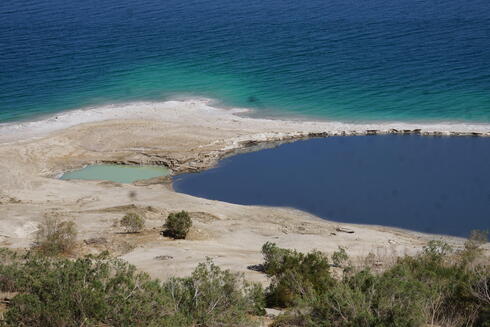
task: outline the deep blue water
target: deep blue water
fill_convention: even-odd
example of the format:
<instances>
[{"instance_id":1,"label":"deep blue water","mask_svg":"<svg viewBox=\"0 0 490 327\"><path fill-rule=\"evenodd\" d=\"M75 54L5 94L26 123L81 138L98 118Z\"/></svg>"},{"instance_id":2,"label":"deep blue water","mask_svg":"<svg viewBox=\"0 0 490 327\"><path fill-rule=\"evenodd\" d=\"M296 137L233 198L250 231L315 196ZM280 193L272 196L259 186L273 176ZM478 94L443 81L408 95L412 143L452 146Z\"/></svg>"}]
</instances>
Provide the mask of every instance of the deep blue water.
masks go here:
<instances>
[{"instance_id":1,"label":"deep blue water","mask_svg":"<svg viewBox=\"0 0 490 327\"><path fill-rule=\"evenodd\" d=\"M223 160L217 168L198 173L180 175L175 178L174 187L176 191L211 199L242 204L296 207L327 219L343 222L392 226L424 232L467 237L472 229L490 230L490 139L483 138L453 137L440 138L416 136L392 136L368 136L334 137L296 142L261 151L237 155Z\"/></svg>"},{"instance_id":2,"label":"deep blue water","mask_svg":"<svg viewBox=\"0 0 490 327\"><path fill-rule=\"evenodd\" d=\"M372 0L359 1L351 0L252 0L248 1L174 0L83 0L1 0L0 8L0 122L32 118L38 115L91 105L142 100L163 100L177 96L203 96L218 99L223 105L253 107L261 115L307 115L343 121L389 120L434 121L446 120L457 121L490 122L490 0L396 0L392 1Z\"/></svg>"}]
</instances>

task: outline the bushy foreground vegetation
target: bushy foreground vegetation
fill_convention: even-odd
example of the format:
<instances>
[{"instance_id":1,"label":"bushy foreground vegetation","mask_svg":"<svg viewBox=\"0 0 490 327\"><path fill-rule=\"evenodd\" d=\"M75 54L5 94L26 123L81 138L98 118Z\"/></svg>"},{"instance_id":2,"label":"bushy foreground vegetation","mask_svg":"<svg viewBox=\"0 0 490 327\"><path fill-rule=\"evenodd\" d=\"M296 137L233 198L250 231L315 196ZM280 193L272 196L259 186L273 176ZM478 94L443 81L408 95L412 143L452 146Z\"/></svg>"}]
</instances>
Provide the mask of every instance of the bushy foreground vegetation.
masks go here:
<instances>
[{"instance_id":1,"label":"bushy foreground vegetation","mask_svg":"<svg viewBox=\"0 0 490 327\"><path fill-rule=\"evenodd\" d=\"M265 314L265 307L281 308L285 312L274 320L272 327L428 326L473 326L490 327L490 274L488 258L484 256L480 246L486 241L486 234L476 233L467 241L463 250L455 251L442 241L431 241L419 255L401 257L393 264L380 271L367 262L357 267L351 263L345 249L341 248L330 256L318 251L304 253L277 247L273 242L264 244L262 250L264 257L263 270L270 278L270 286L264 291L260 285L246 282L241 275L222 270L210 261L199 264L189 278L172 278L166 281L155 280L124 261L112 258L107 253L75 259L54 256L66 252L65 244L73 244L76 233L72 224L49 220L41 226L34 249L21 255L6 249L0 249L0 292L8 292L14 295L9 303L0 326L68 327L75 326L182 326L197 327L254 326L258 325L257 316Z\"/></svg>"},{"instance_id":2,"label":"bushy foreground vegetation","mask_svg":"<svg viewBox=\"0 0 490 327\"><path fill-rule=\"evenodd\" d=\"M242 276L222 270L210 261L200 264L189 278L174 278L164 282L152 279L145 273L140 272L126 262L103 255L96 257L87 257L74 260L41 256L35 253L19 256L7 250L1 250L0 255L0 292L18 292L13 298L5 315L5 319L0 325L9 326L156 326L251 326L256 325L250 315L263 313L264 298L261 286L245 282Z\"/></svg>"},{"instance_id":3,"label":"bushy foreground vegetation","mask_svg":"<svg viewBox=\"0 0 490 327\"><path fill-rule=\"evenodd\" d=\"M490 278L489 263L484 261L478 263L481 253L479 246L482 242L482 237L467 242L464 250L456 253L445 243L438 241L431 241L421 254L414 257L407 256L398 259L396 263L383 272L376 274L367 267L356 268L349 265L344 266L343 276L340 280L333 278L330 269L331 265L328 258L322 253L315 251L305 254L292 250L282 249L271 243L266 243L263 247L265 273L271 277L271 284L267 292L268 305L286 308L286 312L273 323L274 327L297 326L307 327L334 326L421 326L428 324L439 326L490 326ZM341 250L333 254L333 261L346 261L345 252Z\"/></svg>"}]
</instances>

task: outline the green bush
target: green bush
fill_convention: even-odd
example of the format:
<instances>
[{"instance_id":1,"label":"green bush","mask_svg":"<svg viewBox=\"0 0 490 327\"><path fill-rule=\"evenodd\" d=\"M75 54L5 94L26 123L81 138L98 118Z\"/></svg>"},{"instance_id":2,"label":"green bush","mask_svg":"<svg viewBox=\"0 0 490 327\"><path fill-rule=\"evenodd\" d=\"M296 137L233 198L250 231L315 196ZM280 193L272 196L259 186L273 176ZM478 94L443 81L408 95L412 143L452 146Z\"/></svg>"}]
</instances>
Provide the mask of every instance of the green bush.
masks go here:
<instances>
[{"instance_id":1,"label":"green bush","mask_svg":"<svg viewBox=\"0 0 490 327\"><path fill-rule=\"evenodd\" d=\"M190 277L186 278L172 279L164 284L169 294L173 294L174 302L178 303L178 310L188 317L198 326L246 326L250 324L250 314L264 314L265 296L260 284L252 284L245 281L242 275L232 273L227 270L222 270L208 259L206 263L200 263Z\"/></svg>"},{"instance_id":2,"label":"green bush","mask_svg":"<svg viewBox=\"0 0 490 327\"><path fill-rule=\"evenodd\" d=\"M186 211L180 211L182 212L170 213L168 216L164 225L164 228L166 228L166 233L172 237L176 239L185 239L192 225L192 221L189 215Z\"/></svg>"},{"instance_id":3,"label":"green bush","mask_svg":"<svg viewBox=\"0 0 490 327\"><path fill-rule=\"evenodd\" d=\"M17 286L18 272L21 270L20 265L21 265L20 258L16 253L4 248L0 248L0 292L13 292L16 290Z\"/></svg>"},{"instance_id":4,"label":"green bush","mask_svg":"<svg viewBox=\"0 0 490 327\"><path fill-rule=\"evenodd\" d=\"M419 293L419 284L392 278L379 279L367 270L352 275L349 280L338 282L323 293L312 293L283 317L274 326L368 326L421 326L424 321L423 310L423 293Z\"/></svg>"},{"instance_id":5,"label":"green bush","mask_svg":"<svg viewBox=\"0 0 490 327\"><path fill-rule=\"evenodd\" d=\"M461 256L466 256L468 252L462 251L456 258L448 244L438 241L432 241L425 247L423 252L416 256L399 258L395 265L381 273L375 275L367 268L346 273L341 280L327 280L328 287L310 287L309 292L301 293L298 288L288 287L296 301L282 303L288 307L288 311L274 322L274 327L291 326L302 326L306 327L329 326L417 326L428 324L444 326L486 326L490 313L490 299L487 292L490 284L490 270L488 264L475 267L469 259L461 260ZM310 275L309 271L296 268L304 264L302 260L298 260L293 264L284 257L306 258L293 251L278 248L270 243L266 243L265 265L273 275L272 286L278 283L273 279L282 276L283 267L293 271L301 271L301 276L289 281L297 285L305 284L304 278ZM472 254L479 253L479 243L471 248ZM277 294L277 289L269 289L270 294Z\"/></svg>"},{"instance_id":6,"label":"green bush","mask_svg":"<svg viewBox=\"0 0 490 327\"><path fill-rule=\"evenodd\" d=\"M338 250L333 253L332 255L332 259L333 265L337 267L341 267L347 262L349 258L345 250L345 248L339 246Z\"/></svg>"},{"instance_id":7,"label":"green bush","mask_svg":"<svg viewBox=\"0 0 490 327\"><path fill-rule=\"evenodd\" d=\"M51 256L65 253L66 254L70 253L74 247L76 243L77 231L74 222L68 221L60 221L59 219L52 217L47 217L38 225L38 229L36 233L36 240L33 247L42 254Z\"/></svg>"},{"instance_id":8,"label":"green bush","mask_svg":"<svg viewBox=\"0 0 490 327\"><path fill-rule=\"evenodd\" d=\"M148 274L136 271L135 267L121 260L109 258L106 253L96 257L90 256L74 260L70 260L57 257L46 257L31 253L20 258L9 251L0 251L0 257L5 260L0 263L0 276L9 276L0 280L0 289L19 293L13 298L5 315L4 325L9 326L57 327L62 326L186 326L255 326L250 315L263 311L264 296L261 286L244 282L243 276L222 270L211 262L200 264L189 278L175 278L165 282L151 279Z\"/></svg>"},{"instance_id":9,"label":"green bush","mask_svg":"<svg viewBox=\"0 0 490 327\"><path fill-rule=\"evenodd\" d=\"M14 284L15 291L20 293L14 297L5 316L7 326L73 326L105 324L112 326L125 326L166 324L170 321L178 322L183 319L173 307L169 296L164 292L158 282L150 279L147 274L137 272L135 268L122 261L103 257L90 257L74 260L70 260L29 255L24 258L23 262L19 265ZM159 306L159 310L154 309Z\"/></svg>"},{"instance_id":10,"label":"green bush","mask_svg":"<svg viewBox=\"0 0 490 327\"><path fill-rule=\"evenodd\" d=\"M135 213L128 213L121 219L120 224L121 226L125 228L126 232L131 233L137 233L139 232L144 228L145 222L144 218L139 215Z\"/></svg>"},{"instance_id":11,"label":"green bush","mask_svg":"<svg viewBox=\"0 0 490 327\"><path fill-rule=\"evenodd\" d=\"M320 327L395 326L412 327L425 325L490 327L490 272L488 259L481 251L481 239L471 239L463 251L455 252L445 243L438 241L429 242L420 255L400 257L395 264L382 272L376 274L367 268L345 271L341 279L335 279L330 275L328 258L317 250L305 254L292 250L279 248L272 242L263 245L264 271L272 279L266 295L260 285L246 282L243 276L221 269L209 260L200 264L188 278L175 278L162 282L150 278L148 274L137 271L135 267L121 260L111 258L106 254L70 260L62 257L44 256L42 251L35 251L22 255L0 248L0 291L17 293L10 303L0 326L168 326L175 327L254 326L256 322L251 315L263 315L266 299L269 305L286 307L286 311L273 322L273 327ZM345 253L338 251L340 261L347 260Z\"/></svg>"},{"instance_id":12,"label":"green bush","mask_svg":"<svg viewBox=\"0 0 490 327\"><path fill-rule=\"evenodd\" d=\"M334 280L330 274L328 258L321 252L315 251L305 254L292 250L278 248L274 243L266 242L261 249L264 257L264 268L265 272L271 279L271 283L268 289L268 304L272 306L279 306L284 307L294 305L314 292L320 293L325 291L333 284Z\"/></svg>"}]
</instances>

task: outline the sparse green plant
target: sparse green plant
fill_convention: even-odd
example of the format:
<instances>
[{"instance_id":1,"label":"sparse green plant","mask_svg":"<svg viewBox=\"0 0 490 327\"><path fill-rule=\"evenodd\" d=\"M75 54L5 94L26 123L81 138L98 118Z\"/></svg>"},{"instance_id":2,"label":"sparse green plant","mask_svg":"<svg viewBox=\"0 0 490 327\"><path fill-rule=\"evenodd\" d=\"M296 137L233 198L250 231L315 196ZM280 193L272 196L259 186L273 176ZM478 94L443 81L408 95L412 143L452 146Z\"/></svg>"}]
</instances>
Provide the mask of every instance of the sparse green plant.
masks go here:
<instances>
[{"instance_id":1,"label":"sparse green plant","mask_svg":"<svg viewBox=\"0 0 490 327\"><path fill-rule=\"evenodd\" d=\"M49 255L51 256L65 253L66 254L70 253L74 247L76 243L77 232L75 223L70 221L62 221L56 217L46 216L42 222L38 225L38 229L36 233L36 239L34 245L34 249L45 255Z\"/></svg>"},{"instance_id":2,"label":"sparse green plant","mask_svg":"<svg viewBox=\"0 0 490 327\"><path fill-rule=\"evenodd\" d=\"M16 283L20 269L20 265L21 259L19 255L11 250L4 248L0 248L0 292L14 292L16 289Z\"/></svg>"},{"instance_id":3,"label":"sparse green plant","mask_svg":"<svg viewBox=\"0 0 490 327\"><path fill-rule=\"evenodd\" d=\"M482 248L480 247L488 241L488 231L472 230L469 237L466 241L464 245L464 249L461 256L462 262L463 265L467 265L475 261L475 258L479 257L482 253Z\"/></svg>"},{"instance_id":4,"label":"sparse green plant","mask_svg":"<svg viewBox=\"0 0 490 327\"><path fill-rule=\"evenodd\" d=\"M423 253L427 256L434 260L442 259L448 255L453 251L452 247L445 242L440 240L432 240L427 243L427 245L423 247Z\"/></svg>"},{"instance_id":5,"label":"sparse green plant","mask_svg":"<svg viewBox=\"0 0 490 327\"><path fill-rule=\"evenodd\" d=\"M467 242L479 244L477 245L480 246L488 242L488 236L489 232L488 231L478 230L473 230L470 232L470 236L468 238Z\"/></svg>"},{"instance_id":6,"label":"sparse green plant","mask_svg":"<svg viewBox=\"0 0 490 327\"><path fill-rule=\"evenodd\" d=\"M490 327L490 270L488 266L479 265L481 266L476 267L475 272L476 277L473 282L471 287L472 295L476 297L483 304L483 308L478 317L477 325L483 327Z\"/></svg>"},{"instance_id":7,"label":"sparse green plant","mask_svg":"<svg viewBox=\"0 0 490 327\"><path fill-rule=\"evenodd\" d=\"M128 213L121 219L120 224L125 230L126 232L131 233L137 233L141 231L144 227L145 223L145 221L143 217L135 213Z\"/></svg>"},{"instance_id":8,"label":"sparse green plant","mask_svg":"<svg viewBox=\"0 0 490 327\"><path fill-rule=\"evenodd\" d=\"M186 211L182 211L178 212L174 212L169 214L163 227L166 228L166 233L172 237L176 239L185 239L192 225L192 221L189 215Z\"/></svg>"},{"instance_id":9,"label":"sparse green plant","mask_svg":"<svg viewBox=\"0 0 490 327\"><path fill-rule=\"evenodd\" d=\"M332 259L333 265L338 266L336 267L341 267L347 262L349 258L345 250L345 248L339 246L337 251L335 251L332 255Z\"/></svg>"}]
</instances>

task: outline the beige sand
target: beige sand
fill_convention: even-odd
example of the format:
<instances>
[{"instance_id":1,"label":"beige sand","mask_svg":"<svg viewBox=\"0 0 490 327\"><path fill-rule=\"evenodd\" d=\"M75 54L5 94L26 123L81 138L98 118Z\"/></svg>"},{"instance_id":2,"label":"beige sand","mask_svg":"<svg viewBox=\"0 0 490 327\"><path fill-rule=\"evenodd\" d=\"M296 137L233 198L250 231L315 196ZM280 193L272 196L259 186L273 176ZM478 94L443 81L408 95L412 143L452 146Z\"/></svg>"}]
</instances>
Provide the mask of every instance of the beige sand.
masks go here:
<instances>
[{"instance_id":1,"label":"beige sand","mask_svg":"<svg viewBox=\"0 0 490 327\"><path fill-rule=\"evenodd\" d=\"M260 247L267 241L272 241L283 247L295 248L302 251L317 249L330 253L342 245L354 258L372 252L381 257L416 253L429 239L444 239L456 246L462 246L462 239L430 235L375 226L341 225L356 232L351 234L336 231L337 223L326 221L294 209L234 205L175 193L169 184L137 183L130 185L92 181L64 181L52 178L64 171L97 162L165 164L175 172L198 170L214 165L220 157L250 146L270 146L263 141L286 141L308 136L358 133L365 134L373 126L349 125L320 122L285 121L247 118L236 115L235 111L215 109L200 102L188 101L170 103L149 114L137 115L127 112L117 120L108 119L62 128L39 130L35 133L4 133L0 135L0 140L11 142L0 145L0 246L29 247L38 223L44 215L54 215L75 221L79 232L80 253L93 253L107 248L156 277L164 278L170 275L185 276L199 263L210 257L220 266L245 273L249 279L263 281L265 276L246 267L261 262ZM174 241L159 235L164 219L169 212L183 209L192 213L194 226L187 240ZM131 210L141 212L147 219L147 229L141 234L122 234L115 221ZM465 132L490 136L490 127L483 125ZM422 128L417 133L441 133L439 129ZM376 133L386 133L395 127L387 125Z\"/></svg>"}]
</instances>

